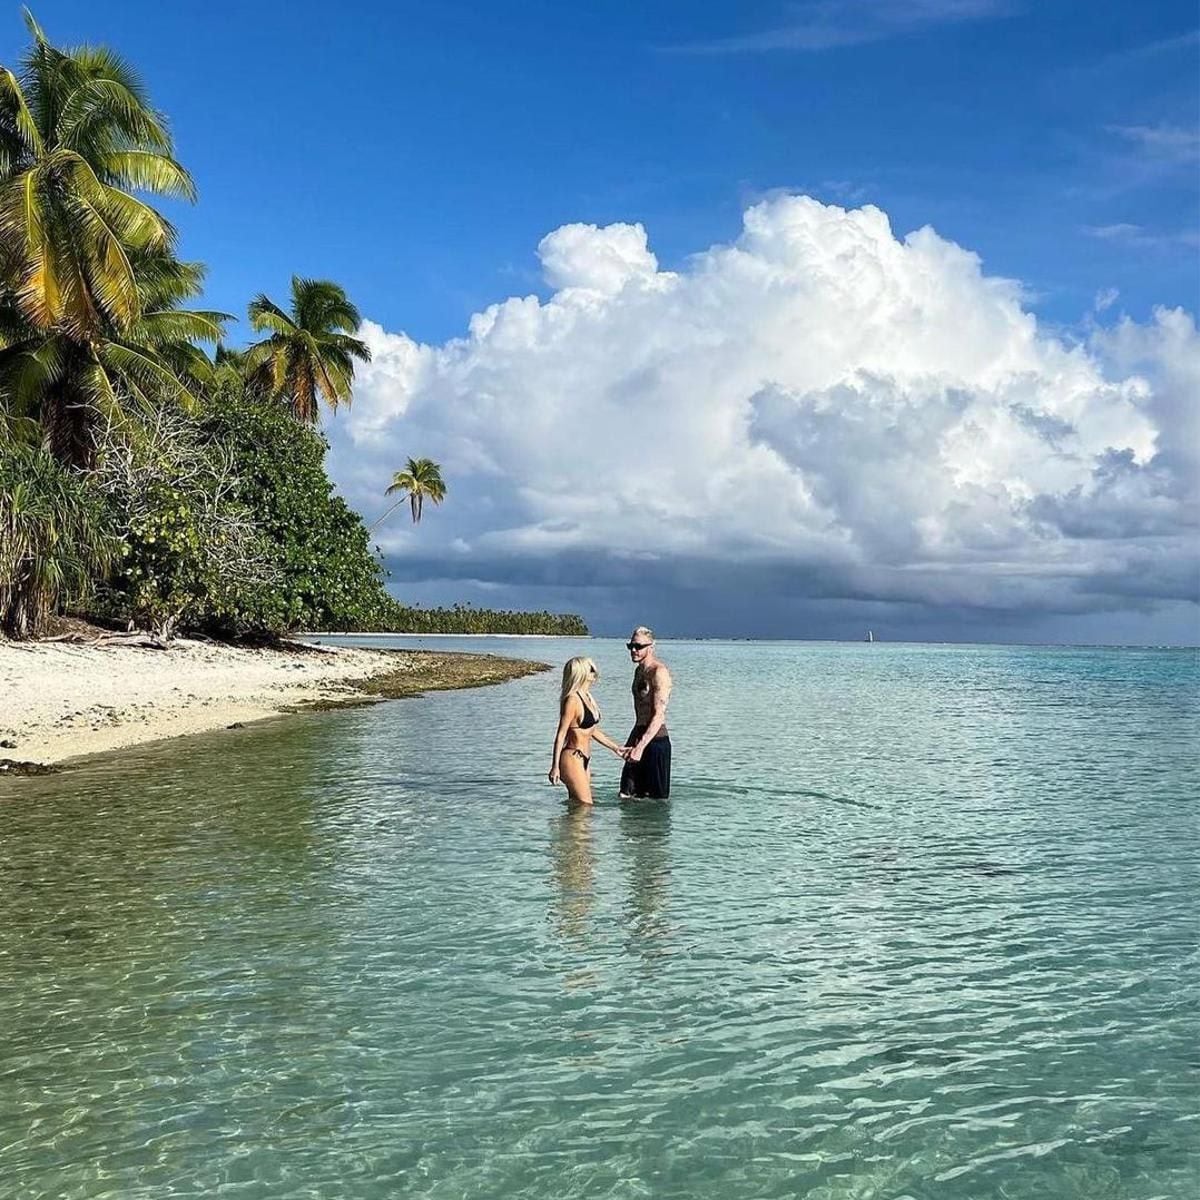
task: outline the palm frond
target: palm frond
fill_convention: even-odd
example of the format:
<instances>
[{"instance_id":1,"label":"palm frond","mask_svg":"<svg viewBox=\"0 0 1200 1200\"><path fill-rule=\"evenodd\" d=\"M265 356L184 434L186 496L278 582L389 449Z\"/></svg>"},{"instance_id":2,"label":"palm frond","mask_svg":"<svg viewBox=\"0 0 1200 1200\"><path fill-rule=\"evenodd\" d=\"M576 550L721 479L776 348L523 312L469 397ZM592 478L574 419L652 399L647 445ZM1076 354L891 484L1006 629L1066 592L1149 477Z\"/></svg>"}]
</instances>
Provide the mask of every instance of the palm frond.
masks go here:
<instances>
[{"instance_id":1,"label":"palm frond","mask_svg":"<svg viewBox=\"0 0 1200 1200\"><path fill-rule=\"evenodd\" d=\"M206 272L204 264L180 261L165 251L134 250L129 254L137 275L144 308L149 311L173 308L201 291Z\"/></svg>"},{"instance_id":2,"label":"palm frond","mask_svg":"<svg viewBox=\"0 0 1200 1200\"><path fill-rule=\"evenodd\" d=\"M338 330L349 332L356 331L362 322L358 311L348 299L343 288L331 281L292 277L293 315L297 325L313 333L324 333Z\"/></svg>"},{"instance_id":3,"label":"palm frond","mask_svg":"<svg viewBox=\"0 0 1200 1200\"><path fill-rule=\"evenodd\" d=\"M190 175L178 162L166 155L146 150L119 150L97 154L94 159L98 176L111 186L120 186L194 202L197 197L196 187Z\"/></svg>"},{"instance_id":4,"label":"palm frond","mask_svg":"<svg viewBox=\"0 0 1200 1200\"><path fill-rule=\"evenodd\" d=\"M141 306L136 277L122 241L106 219L107 214L100 212L81 196L77 196L74 203L81 226L91 243L89 247L93 268L89 273L90 290L106 315L119 329L127 330L141 317Z\"/></svg>"},{"instance_id":5,"label":"palm frond","mask_svg":"<svg viewBox=\"0 0 1200 1200\"><path fill-rule=\"evenodd\" d=\"M119 55L102 46L80 46L66 52L62 72L69 86L57 118L56 129L58 144L73 149L117 149L123 143L170 152L171 139L163 117L150 108L145 88L137 74Z\"/></svg>"},{"instance_id":6,"label":"palm frond","mask_svg":"<svg viewBox=\"0 0 1200 1200\"><path fill-rule=\"evenodd\" d=\"M224 351L225 355L231 358L236 354L248 367L256 369L260 368L270 363L274 357L277 348L275 339L266 339L261 342L253 344L242 351ZM219 357L223 351L218 349Z\"/></svg>"},{"instance_id":7,"label":"palm frond","mask_svg":"<svg viewBox=\"0 0 1200 1200\"><path fill-rule=\"evenodd\" d=\"M110 370L122 376L146 393L172 399L187 411L193 409L197 403L197 398L168 366L149 350L129 343L111 341L102 346L99 352L101 361Z\"/></svg>"},{"instance_id":8,"label":"palm frond","mask_svg":"<svg viewBox=\"0 0 1200 1200\"><path fill-rule=\"evenodd\" d=\"M367 344L359 339L344 334L334 333L328 335L325 341L331 346L351 357L363 362L370 362L372 358L371 351Z\"/></svg>"},{"instance_id":9,"label":"palm frond","mask_svg":"<svg viewBox=\"0 0 1200 1200\"><path fill-rule=\"evenodd\" d=\"M38 327L47 328L60 308L60 291L47 241L47 213L44 206L43 171L33 168L0 190L0 238L16 247L22 277L16 293L17 301L23 314Z\"/></svg>"},{"instance_id":10,"label":"palm frond","mask_svg":"<svg viewBox=\"0 0 1200 1200\"><path fill-rule=\"evenodd\" d=\"M26 342L36 334L17 304L15 297L11 292L0 290L0 350L14 347Z\"/></svg>"},{"instance_id":11,"label":"palm frond","mask_svg":"<svg viewBox=\"0 0 1200 1200\"><path fill-rule=\"evenodd\" d=\"M32 155L36 156L42 153L43 148L41 135L26 99L24 90L14 73L6 67L0 67L0 108L11 121L13 130L21 139Z\"/></svg>"},{"instance_id":12,"label":"palm frond","mask_svg":"<svg viewBox=\"0 0 1200 1200\"><path fill-rule=\"evenodd\" d=\"M91 202L101 211L126 243L130 252L143 249L153 252L164 252L170 248L175 238L175 229L152 207L117 188L100 183L100 192L93 193L88 189L89 197L96 196Z\"/></svg>"},{"instance_id":13,"label":"palm frond","mask_svg":"<svg viewBox=\"0 0 1200 1200\"><path fill-rule=\"evenodd\" d=\"M171 309L143 313L135 332L139 340L154 344L177 341L195 341L217 344L224 334L224 324L233 319L229 314Z\"/></svg>"},{"instance_id":14,"label":"palm frond","mask_svg":"<svg viewBox=\"0 0 1200 1200\"><path fill-rule=\"evenodd\" d=\"M28 7L22 6L22 15L25 25L38 46L48 45L46 35Z\"/></svg>"},{"instance_id":15,"label":"palm frond","mask_svg":"<svg viewBox=\"0 0 1200 1200\"><path fill-rule=\"evenodd\" d=\"M166 367L170 370L182 381L202 385L210 384L214 379L216 368L212 359L199 347L187 341L176 341L157 346L156 351Z\"/></svg>"},{"instance_id":16,"label":"palm frond","mask_svg":"<svg viewBox=\"0 0 1200 1200\"><path fill-rule=\"evenodd\" d=\"M264 294L259 293L248 305L248 315L251 327L257 331L269 331L277 334L290 335L297 332L297 325L290 317Z\"/></svg>"},{"instance_id":17,"label":"palm frond","mask_svg":"<svg viewBox=\"0 0 1200 1200\"><path fill-rule=\"evenodd\" d=\"M0 397L8 414L15 417L32 417L38 413L44 394L62 379L66 371L68 355L61 339L52 337L38 341L31 341L0 351Z\"/></svg>"},{"instance_id":18,"label":"palm frond","mask_svg":"<svg viewBox=\"0 0 1200 1200\"><path fill-rule=\"evenodd\" d=\"M314 380L332 410L336 411L340 403L349 405L351 396L350 378L346 373L322 355L313 355L310 360Z\"/></svg>"}]
</instances>

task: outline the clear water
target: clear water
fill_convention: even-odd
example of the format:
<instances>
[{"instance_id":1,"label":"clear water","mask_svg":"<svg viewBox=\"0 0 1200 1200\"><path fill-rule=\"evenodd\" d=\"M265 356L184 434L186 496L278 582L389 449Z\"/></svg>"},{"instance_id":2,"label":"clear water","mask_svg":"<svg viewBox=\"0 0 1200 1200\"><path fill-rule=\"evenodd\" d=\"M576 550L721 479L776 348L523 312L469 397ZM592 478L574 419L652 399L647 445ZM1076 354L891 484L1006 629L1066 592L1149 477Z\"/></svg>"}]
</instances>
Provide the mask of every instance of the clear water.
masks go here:
<instances>
[{"instance_id":1,"label":"clear water","mask_svg":"<svg viewBox=\"0 0 1200 1200\"><path fill-rule=\"evenodd\" d=\"M1200 1181L1197 986L1200 666L1192 651L684 643L664 646L679 685L672 709L677 791L670 804L615 804L616 759L599 754L597 810L569 814L545 780L556 705L555 677L278 723L160 746L53 778L3 782L0 802L0 1194L25 1200L109 1197L507 1197L1192 1198ZM628 725L628 664L620 643L514 642L488 648L560 661L581 648L599 660L605 727L622 736Z\"/></svg>"}]
</instances>

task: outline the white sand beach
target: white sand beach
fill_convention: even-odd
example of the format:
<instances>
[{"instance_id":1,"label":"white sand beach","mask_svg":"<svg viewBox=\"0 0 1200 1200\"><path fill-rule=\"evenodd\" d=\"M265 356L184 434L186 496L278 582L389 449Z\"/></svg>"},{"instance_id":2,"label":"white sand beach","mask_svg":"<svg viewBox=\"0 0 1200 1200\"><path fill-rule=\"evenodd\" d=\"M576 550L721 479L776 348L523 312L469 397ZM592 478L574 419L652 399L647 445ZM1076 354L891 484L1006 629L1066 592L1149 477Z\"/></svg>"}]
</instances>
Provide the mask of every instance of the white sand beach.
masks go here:
<instances>
[{"instance_id":1,"label":"white sand beach","mask_svg":"<svg viewBox=\"0 0 1200 1200\"><path fill-rule=\"evenodd\" d=\"M308 648L303 652L242 648L179 639L163 650L131 646L0 642L0 758L45 763L268 718L298 704L350 698L357 693L351 681L404 668L401 656L354 648Z\"/></svg>"}]
</instances>

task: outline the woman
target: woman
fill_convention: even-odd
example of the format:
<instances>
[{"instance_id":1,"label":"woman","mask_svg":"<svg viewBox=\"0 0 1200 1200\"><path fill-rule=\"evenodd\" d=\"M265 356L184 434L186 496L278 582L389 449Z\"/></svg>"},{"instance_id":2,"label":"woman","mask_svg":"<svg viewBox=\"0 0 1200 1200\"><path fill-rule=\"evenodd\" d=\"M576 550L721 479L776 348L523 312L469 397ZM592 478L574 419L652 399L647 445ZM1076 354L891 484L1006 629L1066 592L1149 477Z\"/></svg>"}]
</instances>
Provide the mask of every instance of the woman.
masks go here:
<instances>
[{"instance_id":1,"label":"woman","mask_svg":"<svg viewBox=\"0 0 1200 1200\"><path fill-rule=\"evenodd\" d=\"M592 741L595 740L621 758L626 758L628 750L607 737L599 728L600 712L590 693L591 684L598 678L597 668L590 658L574 657L564 665L560 701L560 718L554 742L552 762L548 776L551 784L565 783L571 804L593 804L589 769Z\"/></svg>"}]
</instances>

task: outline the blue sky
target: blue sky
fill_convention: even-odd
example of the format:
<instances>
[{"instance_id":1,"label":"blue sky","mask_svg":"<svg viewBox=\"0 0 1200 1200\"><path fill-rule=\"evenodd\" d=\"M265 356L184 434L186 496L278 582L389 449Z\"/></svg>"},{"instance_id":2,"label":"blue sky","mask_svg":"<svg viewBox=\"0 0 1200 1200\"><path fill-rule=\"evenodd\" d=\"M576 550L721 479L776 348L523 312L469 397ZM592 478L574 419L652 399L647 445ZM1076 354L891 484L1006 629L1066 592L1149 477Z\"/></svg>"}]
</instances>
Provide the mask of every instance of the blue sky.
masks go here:
<instances>
[{"instance_id":1,"label":"blue sky","mask_svg":"<svg viewBox=\"0 0 1200 1200\"><path fill-rule=\"evenodd\" d=\"M1197 12L1194 2L935 0L874 4L800 5L783 2L496 3L170 3L42 0L34 13L56 41L105 40L136 63L174 127L180 156L198 178L200 205L176 214L186 251L211 265L210 299L239 314L252 293L280 293L293 272L338 278L373 319L431 341L455 335L472 312L509 293L540 287L532 247L562 222L640 221L652 230L658 259L666 265L736 233L745 203L774 189L799 189L837 203L876 203L902 232L926 224L981 255L988 272L1022 280L1037 312L1056 322L1077 322L1104 289L1119 289L1119 306L1141 316L1156 302L1197 308L1196 249L1179 240L1200 228L1193 142L1170 139L1197 126ZM25 41L15 5L0 41L7 62ZM788 48L804 29L828 32L824 49Z\"/></svg>"},{"instance_id":2,"label":"blue sky","mask_svg":"<svg viewBox=\"0 0 1200 1200\"><path fill-rule=\"evenodd\" d=\"M170 3L47 0L34 10L53 41L109 43L139 67L201 191L198 206L170 206L186 254L209 264L208 303L239 315L258 290L283 300L293 272L341 281L371 324L376 359L349 414L327 422L334 480L371 517L389 473L411 452L437 456L450 476L451 500L417 529L386 525L380 541L405 598L576 609L601 630L620 630L629 614L680 633L855 637L867 623L887 637L1196 642L1196 336L1188 315L1200 310L1200 22L1194 2L1046 0L785 0L564 3ZM27 40L16 6L0 35L3 62L12 63ZM628 424L675 421L640 443ZM753 528L735 514L747 494L762 514ZM894 240L929 225L937 238Z\"/></svg>"}]
</instances>

